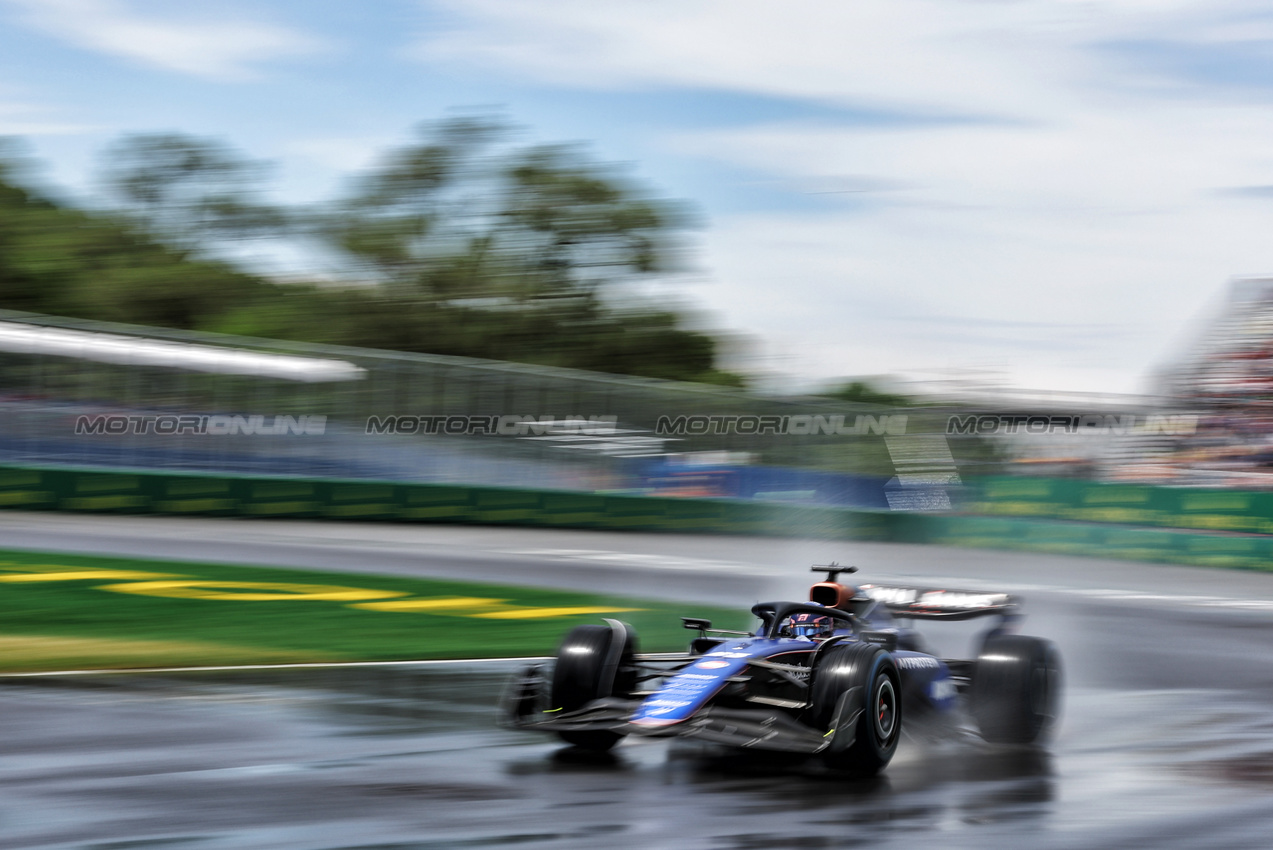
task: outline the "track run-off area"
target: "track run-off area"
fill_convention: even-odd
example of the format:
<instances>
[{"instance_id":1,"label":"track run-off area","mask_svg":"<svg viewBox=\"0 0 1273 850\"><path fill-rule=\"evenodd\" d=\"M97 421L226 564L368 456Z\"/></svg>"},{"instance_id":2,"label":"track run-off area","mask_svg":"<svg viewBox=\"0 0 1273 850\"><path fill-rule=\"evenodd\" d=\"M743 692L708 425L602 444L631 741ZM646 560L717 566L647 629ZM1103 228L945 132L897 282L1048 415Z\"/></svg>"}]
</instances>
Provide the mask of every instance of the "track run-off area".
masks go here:
<instances>
[{"instance_id":1,"label":"track run-off area","mask_svg":"<svg viewBox=\"0 0 1273 850\"><path fill-rule=\"evenodd\" d=\"M184 565L270 567L267 583L385 590L394 581L486 583L501 589L487 613L550 606L558 589L618 606L625 597L668 604L642 614L667 618L747 607L761 599L804 598L813 563L856 563L861 580L1009 591L1025 597L1025 631L1055 640L1066 665L1064 714L1052 745L1044 749L995 748L959 731L942 741L907 741L882 778L853 784L807 764L744 759L695 744L625 741L610 758L585 757L547 738L498 728L494 709L503 682L518 661L338 666L0 677L0 848L438 848L491 846L705 848L918 846L931 841L946 847L1267 847L1273 824L1273 574L964 549L852 542L487 528L1 513L0 548L56 568L78 558L118 558L152 565L136 572L168 573L91 584L177 582L151 590L188 593L179 604L251 606L215 593L269 593L264 587L217 587L209 583L254 580L205 574ZM444 622L472 645L520 618L437 617L350 608L366 603L439 597L412 592L397 597L300 601L400 623ZM973 634L953 625L925 632L948 654L966 653ZM103 598L170 599L79 585ZM573 619L521 618L560 635ZM0 595L21 583L0 583Z\"/></svg>"}]
</instances>

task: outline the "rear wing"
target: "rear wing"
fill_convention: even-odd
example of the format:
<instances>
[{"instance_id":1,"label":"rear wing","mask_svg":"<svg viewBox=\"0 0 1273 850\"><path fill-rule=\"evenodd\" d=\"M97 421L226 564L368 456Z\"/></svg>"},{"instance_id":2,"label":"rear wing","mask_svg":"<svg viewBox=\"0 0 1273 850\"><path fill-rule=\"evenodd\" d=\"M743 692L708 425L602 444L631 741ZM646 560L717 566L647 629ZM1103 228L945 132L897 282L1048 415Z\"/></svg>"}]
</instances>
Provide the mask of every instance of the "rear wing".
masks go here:
<instances>
[{"instance_id":1,"label":"rear wing","mask_svg":"<svg viewBox=\"0 0 1273 850\"><path fill-rule=\"evenodd\" d=\"M938 588L923 588L889 585L867 585L860 586L859 592L883 605L896 617L933 620L966 620L995 615L1013 618L1019 613L1020 598L1008 594Z\"/></svg>"}]
</instances>

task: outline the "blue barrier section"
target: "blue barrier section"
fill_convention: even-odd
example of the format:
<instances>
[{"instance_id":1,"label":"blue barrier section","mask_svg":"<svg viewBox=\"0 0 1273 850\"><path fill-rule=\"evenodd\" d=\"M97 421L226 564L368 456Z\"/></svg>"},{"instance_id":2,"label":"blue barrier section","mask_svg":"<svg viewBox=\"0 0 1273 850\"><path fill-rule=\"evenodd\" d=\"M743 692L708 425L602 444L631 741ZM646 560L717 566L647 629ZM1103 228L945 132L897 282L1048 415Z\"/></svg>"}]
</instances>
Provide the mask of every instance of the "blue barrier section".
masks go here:
<instances>
[{"instance_id":1,"label":"blue barrier section","mask_svg":"<svg viewBox=\"0 0 1273 850\"><path fill-rule=\"evenodd\" d=\"M890 479L882 476L855 475L793 468L765 466L687 463L672 459L660 459L646 465L640 473L642 488L651 495L670 495L711 498L729 498L885 510L889 509L885 488Z\"/></svg>"}]
</instances>

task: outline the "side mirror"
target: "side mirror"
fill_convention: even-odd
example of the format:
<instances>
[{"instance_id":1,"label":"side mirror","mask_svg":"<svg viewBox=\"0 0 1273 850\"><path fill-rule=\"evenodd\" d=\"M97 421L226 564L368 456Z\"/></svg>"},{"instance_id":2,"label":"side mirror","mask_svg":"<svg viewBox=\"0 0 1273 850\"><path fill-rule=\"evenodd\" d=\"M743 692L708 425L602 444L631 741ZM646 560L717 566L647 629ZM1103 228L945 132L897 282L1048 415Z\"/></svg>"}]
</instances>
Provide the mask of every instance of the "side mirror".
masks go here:
<instances>
[{"instance_id":1,"label":"side mirror","mask_svg":"<svg viewBox=\"0 0 1273 850\"><path fill-rule=\"evenodd\" d=\"M711 621L707 619L687 617L682 617L683 628L700 631L700 635L704 634L711 626Z\"/></svg>"}]
</instances>

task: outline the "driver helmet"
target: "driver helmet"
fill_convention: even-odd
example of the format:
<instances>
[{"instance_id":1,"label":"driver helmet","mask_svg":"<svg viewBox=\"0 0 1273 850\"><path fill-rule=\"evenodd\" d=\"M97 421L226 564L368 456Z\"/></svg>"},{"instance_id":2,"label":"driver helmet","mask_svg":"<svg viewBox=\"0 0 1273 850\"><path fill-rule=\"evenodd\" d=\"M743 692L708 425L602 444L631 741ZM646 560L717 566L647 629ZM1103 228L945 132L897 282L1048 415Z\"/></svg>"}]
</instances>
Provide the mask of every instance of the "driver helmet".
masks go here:
<instances>
[{"instance_id":1,"label":"driver helmet","mask_svg":"<svg viewBox=\"0 0 1273 850\"><path fill-rule=\"evenodd\" d=\"M812 638L830 636L834 629L834 623L832 617L806 612L790 615L782 624L781 633L787 636ZM807 603L820 607L819 603Z\"/></svg>"}]
</instances>

